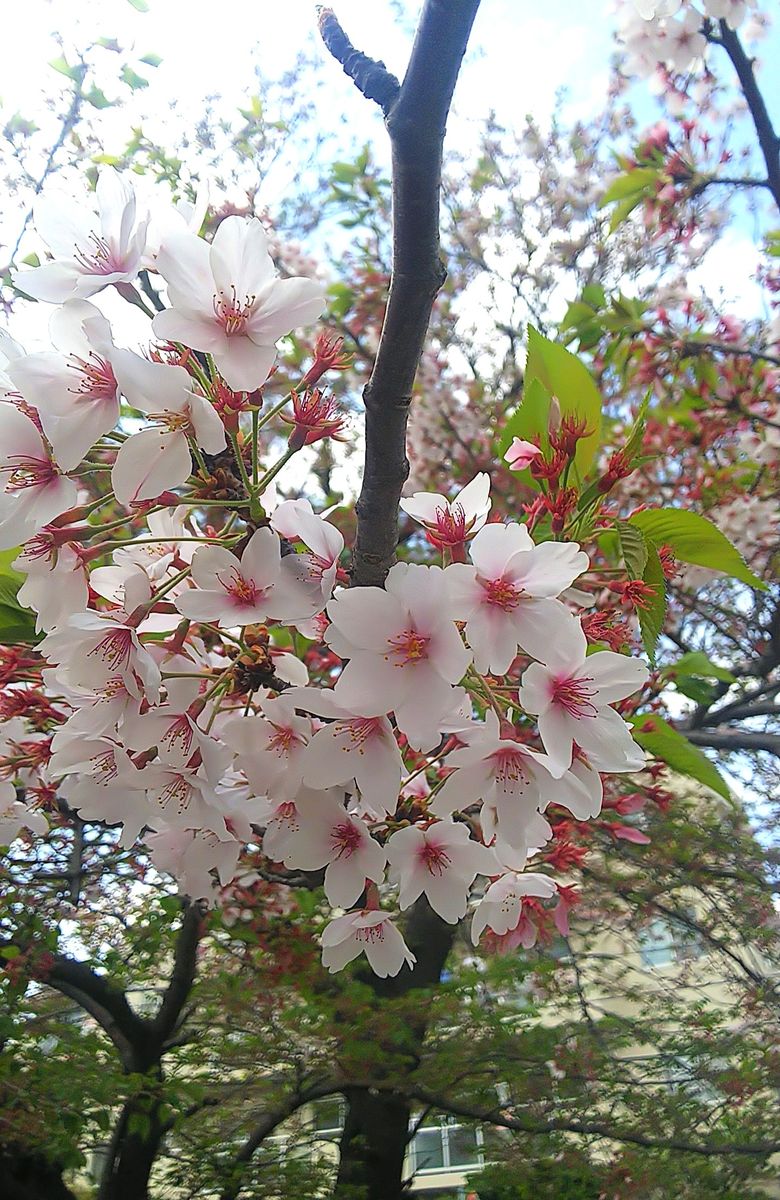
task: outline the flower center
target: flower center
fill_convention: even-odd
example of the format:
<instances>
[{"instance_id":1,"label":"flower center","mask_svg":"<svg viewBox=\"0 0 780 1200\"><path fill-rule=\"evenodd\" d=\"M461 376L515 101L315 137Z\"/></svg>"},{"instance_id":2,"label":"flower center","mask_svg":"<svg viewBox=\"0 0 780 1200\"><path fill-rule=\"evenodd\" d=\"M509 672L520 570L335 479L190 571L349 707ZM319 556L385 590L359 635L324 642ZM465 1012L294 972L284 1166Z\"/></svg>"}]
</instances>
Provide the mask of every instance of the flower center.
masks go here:
<instances>
[{"instance_id":1,"label":"flower center","mask_svg":"<svg viewBox=\"0 0 780 1200\"><path fill-rule=\"evenodd\" d=\"M468 528L464 509L461 504L456 502L446 508L436 508L436 527L429 530L431 534L435 544L452 546L459 544L465 541L468 529L473 522L469 522Z\"/></svg>"},{"instance_id":2,"label":"flower center","mask_svg":"<svg viewBox=\"0 0 780 1200\"><path fill-rule=\"evenodd\" d=\"M94 233L90 233L88 239L88 245L84 247L76 246L74 250L74 259L85 273L104 275L120 272L124 269L124 264L106 239Z\"/></svg>"},{"instance_id":3,"label":"flower center","mask_svg":"<svg viewBox=\"0 0 780 1200\"><path fill-rule=\"evenodd\" d=\"M118 769L115 756L113 751L109 750L92 760L94 767L92 774L94 782L100 785L106 785L114 781L118 775Z\"/></svg>"},{"instance_id":4,"label":"flower center","mask_svg":"<svg viewBox=\"0 0 780 1200\"><path fill-rule=\"evenodd\" d=\"M213 307L216 319L228 337L244 335L256 300L256 295L246 296L242 302L239 301L235 286L231 284L230 295L221 290L213 295Z\"/></svg>"},{"instance_id":5,"label":"flower center","mask_svg":"<svg viewBox=\"0 0 780 1200\"><path fill-rule=\"evenodd\" d=\"M237 568L233 568L227 579L218 575L217 577L228 594L238 606L252 607L264 596L266 589L258 588L253 580L244 578L240 573Z\"/></svg>"},{"instance_id":6,"label":"flower center","mask_svg":"<svg viewBox=\"0 0 780 1200\"><path fill-rule=\"evenodd\" d=\"M523 596L522 589L517 588L504 578L488 580L480 579L480 583L485 593L485 602L506 612L510 612L517 608Z\"/></svg>"},{"instance_id":7,"label":"flower center","mask_svg":"<svg viewBox=\"0 0 780 1200\"><path fill-rule=\"evenodd\" d=\"M289 756L294 746L298 744L300 740L297 736L292 728L274 725L273 727L276 731L268 741L267 748L270 751L276 752L278 756Z\"/></svg>"},{"instance_id":8,"label":"flower center","mask_svg":"<svg viewBox=\"0 0 780 1200\"><path fill-rule=\"evenodd\" d=\"M442 876L446 869L450 866L451 860L442 846L426 841L424 845L419 852L419 859L421 863L428 871L432 875Z\"/></svg>"},{"instance_id":9,"label":"flower center","mask_svg":"<svg viewBox=\"0 0 780 1200\"><path fill-rule=\"evenodd\" d=\"M530 781L529 774L525 768L524 755L518 751L511 750L501 750L492 756L495 767L496 778L502 782L514 784L512 791L523 791Z\"/></svg>"},{"instance_id":10,"label":"flower center","mask_svg":"<svg viewBox=\"0 0 780 1200\"><path fill-rule=\"evenodd\" d=\"M126 668L129 663L133 647L133 640L132 629L121 627L103 637L87 654L87 658L95 656L99 658L112 670Z\"/></svg>"},{"instance_id":11,"label":"flower center","mask_svg":"<svg viewBox=\"0 0 780 1200\"><path fill-rule=\"evenodd\" d=\"M166 808L170 804L174 804L180 816L189 806L192 788L188 780L180 774L172 774L159 795L159 803L162 808Z\"/></svg>"},{"instance_id":12,"label":"flower center","mask_svg":"<svg viewBox=\"0 0 780 1200\"><path fill-rule=\"evenodd\" d=\"M592 702L592 698L597 694L597 690L589 686L594 682L591 677L556 678L552 681L551 696L552 703L562 708L571 716L577 719L588 717L597 717L598 709Z\"/></svg>"},{"instance_id":13,"label":"flower center","mask_svg":"<svg viewBox=\"0 0 780 1200\"><path fill-rule=\"evenodd\" d=\"M192 745L194 735L192 727L187 717L182 714L170 724L161 737L161 742L167 745L172 751L178 744L182 752L188 753Z\"/></svg>"},{"instance_id":14,"label":"flower center","mask_svg":"<svg viewBox=\"0 0 780 1200\"><path fill-rule=\"evenodd\" d=\"M58 473L53 463L47 458L37 458L20 455L6 455L6 465L1 470L10 473L4 489L8 492L15 492L31 487L43 487L53 482L57 477Z\"/></svg>"},{"instance_id":15,"label":"flower center","mask_svg":"<svg viewBox=\"0 0 780 1200\"><path fill-rule=\"evenodd\" d=\"M364 746L369 739L378 735L381 730L381 718L359 718L344 723L343 728L345 728L352 744L352 748L362 755L365 751Z\"/></svg>"},{"instance_id":16,"label":"flower center","mask_svg":"<svg viewBox=\"0 0 780 1200\"><path fill-rule=\"evenodd\" d=\"M333 849L337 851L336 858L350 858L360 846L362 841L360 831L354 823L346 820L331 830L331 841Z\"/></svg>"},{"instance_id":17,"label":"flower center","mask_svg":"<svg viewBox=\"0 0 780 1200\"><path fill-rule=\"evenodd\" d=\"M430 637L421 634L413 629L404 631L394 638L388 639L387 643L390 648L390 654L394 655L399 661L395 662L394 666L403 666L427 660ZM389 661L390 655L385 655L385 660Z\"/></svg>"},{"instance_id":18,"label":"flower center","mask_svg":"<svg viewBox=\"0 0 780 1200\"><path fill-rule=\"evenodd\" d=\"M379 924L355 929L356 941L371 944L384 941L384 922Z\"/></svg>"},{"instance_id":19,"label":"flower center","mask_svg":"<svg viewBox=\"0 0 780 1200\"><path fill-rule=\"evenodd\" d=\"M70 356L69 366L78 372L80 376L77 387L68 390L79 399L98 400L114 400L117 390L117 384L111 364L91 351L88 360L83 360L74 355Z\"/></svg>"}]
</instances>

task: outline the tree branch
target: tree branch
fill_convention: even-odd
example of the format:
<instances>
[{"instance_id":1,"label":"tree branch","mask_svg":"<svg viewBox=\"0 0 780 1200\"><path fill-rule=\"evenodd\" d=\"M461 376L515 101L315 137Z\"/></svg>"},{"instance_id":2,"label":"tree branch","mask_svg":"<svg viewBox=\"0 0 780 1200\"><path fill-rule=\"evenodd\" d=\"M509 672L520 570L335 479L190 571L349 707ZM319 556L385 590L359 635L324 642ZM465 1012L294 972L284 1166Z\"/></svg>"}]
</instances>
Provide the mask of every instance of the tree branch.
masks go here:
<instances>
[{"instance_id":1,"label":"tree branch","mask_svg":"<svg viewBox=\"0 0 780 1200\"><path fill-rule=\"evenodd\" d=\"M332 9L318 5L318 25L323 42L333 57L342 65L344 72L366 98L375 101L386 115L400 92L400 84L397 78L387 69L382 61L373 59L356 49L349 40Z\"/></svg>"},{"instance_id":2,"label":"tree branch","mask_svg":"<svg viewBox=\"0 0 780 1200\"><path fill-rule=\"evenodd\" d=\"M162 1048L179 1026L183 1007L191 992L197 967L197 949L203 930L203 912L199 904L188 903L184 911L182 925L177 936L171 975L158 1012L149 1024L149 1032Z\"/></svg>"},{"instance_id":3,"label":"tree branch","mask_svg":"<svg viewBox=\"0 0 780 1200\"><path fill-rule=\"evenodd\" d=\"M780 209L780 139L776 133L755 75L753 61L746 53L737 32L722 19L719 23L719 36L717 40L723 47L731 60L737 74L744 97L753 120L767 172L767 183L777 205Z\"/></svg>"},{"instance_id":4,"label":"tree branch","mask_svg":"<svg viewBox=\"0 0 780 1200\"><path fill-rule=\"evenodd\" d=\"M764 751L780 758L780 735L740 730L723 730L691 729L682 731L693 744L726 751Z\"/></svg>"},{"instance_id":5,"label":"tree branch","mask_svg":"<svg viewBox=\"0 0 780 1200\"><path fill-rule=\"evenodd\" d=\"M393 262L387 308L375 364L363 395L366 412L366 445L362 487L356 510L358 519L351 578L354 585L381 585L393 562L398 539L398 503L409 468L404 445L413 385L433 305L446 274L440 255L439 214L443 139L453 91L480 0L425 0L405 77L393 102L384 110L392 151Z\"/></svg>"}]
</instances>

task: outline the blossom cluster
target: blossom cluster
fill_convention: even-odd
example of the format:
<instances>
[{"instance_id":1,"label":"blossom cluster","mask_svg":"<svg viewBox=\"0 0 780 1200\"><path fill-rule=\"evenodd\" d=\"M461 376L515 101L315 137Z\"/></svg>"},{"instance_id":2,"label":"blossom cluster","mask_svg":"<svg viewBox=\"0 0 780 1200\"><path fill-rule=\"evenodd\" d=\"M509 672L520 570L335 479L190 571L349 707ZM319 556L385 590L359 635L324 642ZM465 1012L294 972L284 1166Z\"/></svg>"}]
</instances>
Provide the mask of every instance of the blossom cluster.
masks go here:
<instances>
[{"instance_id":1,"label":"blossom cluster","mask_svg":"<svg viewBox=\"0 0 780 1200\"><path fill-rule=\"evenodd\" d=\"M463 919L478 881L473 940L488 928L505 946L534 940L527 905L559 894L552 876L526 865L552 837L547 808L560 805L581 822L600 813L604 773L641 770L644 757L617 707L644 685L649 673L639 660L589 646L571 585L590 568L587 554L573 541L536 542L520 521L490 521L490 479L482 472L455 498L417 492L402 504L441 556L441 564L398 562L382 587L345 588L342 533L304 498L277 498L275 479L291 455L320 437L339 435L342 421L316 382L343 363L339 343L321 335L301 387L272 407L267 400L279 338L320 316L324 291L313 278L278 277L260 221L228 216L209 242L172 217L158 238L125 179L104 170L97 185L98 213L81 206L56 211L45 199L35 219L54 257L16 280L27 293L58 305L50 321L54 352L26 354L7 338L0 410L0 547L22 546L14 565L25 577L18 599L37 613L38 651L4 650L0 737L0 841L44 829L44 813L70 812L120 828L123 846L141 840L158 869L171 873L190 897L211 899L235 877L247 849L290 874L320 873L328 904L341 910L322 931L323 963L334 972L364 952L373 971L386 976L415 961L385 903L404 911L422 896L444 921ZM135 303L138 271L153 273L160 285L145 354L116 344L113 328L93 300L109 284ZM275 415L292 424L285 452L270 464L276 442L262 439ZM508 457L518 470L536 450L526 442Z\"/></svg>"},{"instance_id":2,"label":"blossom cluster","mask_svg":"<svg viewBox=\"0 0 780 1200\"><path fill-rule=\"evenodd\" d=\"M632 75L651 76L660 68L675 75L683 74L701 67L707 48L707 39L704 28L706 21L716 24L723 20L731 29L738 29L756 14L757 0L627 0L619 10L618 37L625 50L627 72ZM752 40L762 33L760 22L751 19L750 28L745 31Z\"/></svg>"}]
</instances>

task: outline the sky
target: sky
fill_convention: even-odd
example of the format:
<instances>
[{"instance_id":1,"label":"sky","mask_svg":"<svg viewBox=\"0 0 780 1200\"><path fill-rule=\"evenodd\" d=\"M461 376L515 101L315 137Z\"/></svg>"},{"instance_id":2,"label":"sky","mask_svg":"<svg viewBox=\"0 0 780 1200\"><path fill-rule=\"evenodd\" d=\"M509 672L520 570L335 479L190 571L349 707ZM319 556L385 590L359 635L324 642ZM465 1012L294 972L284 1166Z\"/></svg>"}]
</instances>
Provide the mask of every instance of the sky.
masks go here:
<instances>
[{"instance_id":1,"label":"sky","mask_svg":"<svg viewBox=\"0 0 780 1200\"><path fill-rule=\"evenodd\" d=\"M319 60L328 91L320 95L326 127L345 121L350 136L386 147L380 112L362 98L323 49L315 32L315 7L311 0L237 0L210 9L208 18L192 15L206 10L182 0L25 0L0 47L0 122L17 113L54 128L54 115L46 111L41 96L52 88L52 61L60 52L55 35L60 34L68 58L71 48L102 37L119 41L126 56L154 53L163 59L158 68L138 67L149 80L149 87L132 95L108 73L105 91L109 99L122 93L129 103L102 111L99 118L106 152L118 152L126 145L135 112L144 111L144 131L163 143L171 129L191 127L214 95L220 111L234 113L256 90L256 76L278 77L304 48ZM602 106L608 82L613 20L611 0L482 0L449 125L448 144L468 155L491 108L503 124L518 125L529 112L544 124L550 119L559 90L566 89L566 117L588 117ZM394 0L334 0L335 10L355 45L384 60L397 75L403 75L413 29L401 10L417 7ZM751 280L757 260L752 231L745 225L730 231L711 259L690 281L712 290L727 280L727 301L745 315L756 315L760 294ZM24 213L4 208L0 241L13 244ZM641 117L655 119L651 100L644 84L633 89ZM259 202L273 206L272 183L260 180ZM16 319L25 333L37 320L29 313ZM780 33L762 51L768 57L780 49ZM780 109L780 82L769 83ZM28 235L23 249L38 248L35 238Z\"/></svg>"}]
</instances>

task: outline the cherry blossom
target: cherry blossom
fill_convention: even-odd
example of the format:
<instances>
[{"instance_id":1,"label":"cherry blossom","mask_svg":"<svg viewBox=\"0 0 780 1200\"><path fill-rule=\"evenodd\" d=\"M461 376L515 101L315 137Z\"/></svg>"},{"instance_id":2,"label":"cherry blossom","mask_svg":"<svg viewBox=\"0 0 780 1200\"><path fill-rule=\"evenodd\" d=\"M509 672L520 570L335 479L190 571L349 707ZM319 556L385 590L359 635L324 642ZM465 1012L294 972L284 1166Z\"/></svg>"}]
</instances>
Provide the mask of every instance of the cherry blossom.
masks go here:
<instances>
[{"instance_id":1,"label":"cherry blossom","mask_svg":"<svg viewBox=\"0 0 780 1200\"><path fill-rule=\"evenodd\" d=\"M608 651L600 651L586 657L587 641L579 621L574 620L561 626L556 640L547 648L546 663L532 663L524 673L519 691L519 701L526 711L537 716L540 735L550 759L557 768L566 768L571 764L574 742L603 770L628 771L642 769L644 754L634 741L625 722L609 705L628 696L640 688L650 676L647 667L638 660Z\"/></svg>"},{"instance_id":2,"label":"cherry blossom","mask_svg":"<svg viewBox=\"0 0 780 1200\"><path fill-rule=\"evenodd\" d=\"M345 908L355 903L363 892L366 880L383 881L387 853L370 834L365 823L345 810L342 803L333 795L308 792L297 797L295 803L299 821L298 828L287 838L284 862L287 867L309 870L325 867L324 889L330 903Z\"/></svg>"},{"instance_id":3,"label":"cherry blossom","mask_svg":"<svg viewBox=\"0 0 780 1200\"><path fill-rule=\"evenodd\" d=\"M121 447L116 457L111 476L113 489L118 500L125 505L157 497L161 492L180 486L190 477L192 466L189 439L210 454L216 454L226 446L224 425L211 403L193 390L191 378L183 368L149 361L129 351L116 351L113 362L122 391L132 405L149 416L155 425L131 436Z\"/></svg>"},{"instance_id":4,"label":"cherry blossom","mask_svg":"<svg viewBox=\"0 0 780 1200\"><path fill-rule=\"evenodd\" d=\"M287 694L276 698L266 698L261 703L262 717L243 716L233 718L222 728L222 737L236 755L236 763L245 774L256 795L271 795L279 801L295 798L303 780L304 762L303 752L312 735L312 724L308 717L297 716L295 702Z\"/></svg>"},{"instance_id":5,"label":"cherry blossom","mask_svg":"<svg viewBox=\"0 0 780 1200\"><path fill-rule=\"evenodd\" d=\"M221 546L206 546L198 548L192 559L191 572L195 587L185 592L176 599L176 606L182 615L194 619L228 625L248 624L272 618L293 620L312 616L322 608L320 587L303 580L304 571L297 555L282 556L278 533L268 528L260 528L252 535L240 558Z\"/></svg>"},{"instance_id":6,"label":"cherry blossom","mask_svg":"<svg viewBox=\"0 0 780 1200\"><path fill-rule=\"evenodd\" d=\"M61 303L71 298L85 299L109 285L130 282L137 274L145 248L148 216L138 217L135 192L129 181L111 168L104 167L99 170L96 191L97 211L65 194L44 192L35 203L32 216L36 230L54 254L54 260L31 270L16 272L15 285L29 295L48 302Z\"/></svg>"},{"instance_id":7,"label":"cherry blossom","mask_svg":"<svg viewBox=\"0 0 780 1200\"><path fill-rule=\"evenodd\" d=\"M543 658L559 627L572 619L566 607L556 599L588 566L588 559L576 543L548 542L535 546L525 526L512 522L506 524L490 524L477 534L470 546L470 556L474 565L454 563L446 569L447 584L459 617L466 620L466 638L473 650L477 671L503 674L508 670L517 653L518 646L534 657Z\"/></svg>"},{"instance_id":8,"label":"cherry blossom","mask_svg":"<svg viewBox=\"0 0 780 1200\"><path fill-rule=\"evenodd\" d=\"M405 963L410 969L416 960L393 923L390 914L380 910L365 909L348 913L330 922L324 930L321 939L323 950L322 961L331 974L342 969L364 952L373 972L381 978L397 975Z\"/></svg>"},{"instance_id":9,"label":"cherry blossom","mask_svg":"<svg viewBox=\"0 0 780 1200\"><path fill-rule=\"evenodd\" d=\"M324 308L324 293L321 285L306 277L279 279L267 248L267 239L260 221L233 216L222 220L211 244L191 234L172 235L163 242L157 258L157 267L167 284L170 308L154 317L153 328L158 337L211 353L221 374L231 388L250 391L262 386L271 371L276 355L275 343L294 328L315 321Z\"/></svg>"},{"instance_id":10,"label":"cherry blossom","mask_svg":"<svg viewBox=\"0 0 780 1200\"><path fill-rule=\"evenodd\" d=\"M522 873L510 872L498 879L489 886L474 913L471 928L472 941L476 945L485 929L489 928L500 937L516 929L521 919L523 897L532 896L548 899L555 895L556 887L552 880L541 874L529 872Z\"/></svg>"},{"instance_id":11,"label":"cherry blossom","mask_svg":"<svg viewBox=\"0 0 780 1200\"><path fill-rule=\"evenodd\" d=\"M301 688L287 693L287 697L299 709L330 719L313 736L302 757L303 782L315 788L325 788L340 784L349 785L354 781L361 794L364 811L369 811L376 817L395 812L403 769L403 760L390 723L385 716L367 717L353 713L337 704L334 693L314 688Z\"/></svg>"},{"instance_id":12,"label":"cherry blossom","mask_svg":"<svg viewBox=\"0 0 780 1200\"><path fill-rule=\"evenodd\" d=\"M450 501L436 493L418 492L400 501L400 507L425 528L429 540L437 547L460 547L484 526L491 506L489 496L490 476L482 471Z\"/></svg>"},{"instance_id":13,"label":"cherry blossom","mask_svg":"<svg viewBox=\"0 0 780 1200\"><path fill-rule=\"evenodd\" d=\"M25 804L18 800L16 790L12 782L0 779L0 845L9 846L19 835L22 829L26 829L35 834L44 835L48 830L48 823L42 813L31 811Z\"/></svg>"},{"instance_id":14,"label":"cherry blossom","mask_svg":"<svg viewBox=\"0 0 780 1200\"><path fill-rule=\"evenodd\" d=\"M431 906L446 922L455 923L465 915L470 887L478 874L487 875L498 873L500 868L495 857L484 845L471 839L466 825L447 820L434 822L424 829L416 825L397 830L387 842L387 852L390 863L390 878L399 882L399 907L405 910L424 893Z\"/></svg>"},{"instance_id":15,"label":"cherry blossom","mask_svg":"<svg viewBox=\"0 0 780 1200\"><path fill-rule=\"evenodd\" d=\"M71 300L55 311L50 321L51 340L59 352L32 354L18 359L9 365L8 374L28 402L37 409L43 430L59 463L67 470L73 470L102 435L113 429L119 419L119 391L111 357L115 350L109 323L95 306L84 300Z\"/></svg>"},{"instance_id":16,"label":"cherry blossom","mask_svg":"<svg viewBox=\"0 0 780 1200\"><path fill-rule=\"evenodd\" d=\"M325 639L341 657L350 659L335 687L335 702L365 716L381 715L393 710L399 727L417 749L429 749L439 741L442 718L461 700L451 687L462 678L472 657L462 642L453 621L454 612L440 568L398 563L389 571L384 589L369 587L340 592L327 607L332 622Z\"/></svg>"},{"instance_id":17,"label":"cherry blossom","mask_svg":"<svg viewBox=\"0 0 780 1200\"><path fill-rule=\"evenodd\" d=\"M527 467L537 458L541 456L542 452L541 448L530 442L514 437L510 446L504 455L505 460L512 470L521 470Z\"/></svg>"},{"instance_id":18,"label":"cherry blossom","mask_svg":"<svg viewBox=\"0 0 780 1200\"><path fill-rule=\"evenodd\" d=\"M0 488L0 549L15 546L29 538L45 524L74 505L77 497L76 485L61 473L34 422L12 404L0 402Z\"/></svg>"},{"instance_id":19,"label":"cherry blossom","mask_svg":"<svg viewBox=\"0 0 780 1200\"><path fill-rule=\"evenodd\" d=\"M271 527L284 538L293 542L299 541L308 547L308 554L302 556L307 578L319 584L324 606L331 597L336 580L339 559L344 549L344 538L336 527L314 513L310 502L304 499L282 501L271 514Z\"/></svg>"},{"instance_id":20,"label":"cherry blossom","mask_svg":"<svg viewBox=\"0 0 780 1200\"><path fill-rule=\"evenodd\" d=\"M87 572L83 559L74 544L58 544L56 533L45 528L26 542L13 564L15 570L25 573L27 577L17 593L17 602L36 611L36 631L49 631L68 618L68 614L86 609L88 598Z\"/></svg>"}]
</instances>

